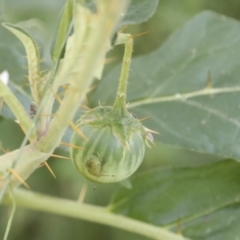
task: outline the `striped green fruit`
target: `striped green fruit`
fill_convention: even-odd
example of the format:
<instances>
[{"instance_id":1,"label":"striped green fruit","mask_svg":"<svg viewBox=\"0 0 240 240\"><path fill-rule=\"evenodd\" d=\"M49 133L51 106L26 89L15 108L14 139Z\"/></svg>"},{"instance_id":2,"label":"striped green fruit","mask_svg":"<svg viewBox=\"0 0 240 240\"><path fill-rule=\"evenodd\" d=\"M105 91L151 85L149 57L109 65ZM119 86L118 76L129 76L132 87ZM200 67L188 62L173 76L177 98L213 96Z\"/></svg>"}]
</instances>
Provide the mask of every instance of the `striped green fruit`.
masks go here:
<instances>
[{"instance_id":1,"label":"striped green fruit","mask_svg":"<svg viewBox=\"0 0 240 240\"><path fill-rule=\"evenodd\" d=\"M71 143L72 145L80 147L81 149L72 148L70 152L71 157L77 169L87 178L96 182L107 183L118 182L132 175L140 165L143 159L145 150L145 140L149 139L149 132L142 125L139 120L126 110L120 112L111 107L98 107L91 110L87 113L77 122L77 126L84 135L85 139L76 131L72 134Z\"/></svg>"}]
</instances>

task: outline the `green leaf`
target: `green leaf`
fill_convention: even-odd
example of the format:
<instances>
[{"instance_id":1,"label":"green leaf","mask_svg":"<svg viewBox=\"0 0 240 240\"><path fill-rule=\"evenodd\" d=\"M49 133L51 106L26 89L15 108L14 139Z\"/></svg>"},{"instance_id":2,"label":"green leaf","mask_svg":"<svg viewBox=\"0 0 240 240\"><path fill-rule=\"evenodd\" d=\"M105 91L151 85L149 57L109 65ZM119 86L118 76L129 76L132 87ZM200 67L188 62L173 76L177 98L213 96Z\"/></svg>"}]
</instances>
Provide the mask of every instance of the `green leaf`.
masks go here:
<instances>
[{"instance_id":1,"label":"green leaf","mask_svg":"<svg viewBox=\"0 0 240 240\"><path fill-rule=\"evenodd\" d=\"M240 165L231 159L217 163L197 168L166 168L156 169L132 178L132 189L121 188L114 197L110 206L111 211L153 224L163 226L168 229L175 231L180 228L183 235L194 239L215 240L236 239L240 234L240 229L238 225L240 218Z\"/></svg>"},{"instance_id":2,"label":"green leaf","mask_svg":"<svg viewBox=\"0 0 240 240\"><path fill-rule=\"evenodd\" d=\"M55 35L55 31L58 20L59 14L66 0L42 0L40 1L22 0L17 1L13 0L4 0L4 9L0 9L4 11L5 21L8 22L16 23L29 33L36 41L39 47L40 56L45 60L39 64L44 65L43 68L46 69L46 64L49 69L52 63L49 54L49 49L51 45L52 39Z\"/></svg>"},{"instance_id":3,"label":"green leaf","mask_svg":"<svg viewBox=\"0 0 240 240\"><path fill-rule=\"evenodd\" d=\"M28 63L28 75L33 98L37 104L39 102L41 98L41 91L44 87L40 80L39 58L39 55L38 48L35 42L31 37L29 34L19 27L18 26L7 23L3 23L2 25L9 30L19 38L23 44L26 50Z\"/></svg>"},{"instance_id":4,"label":"green leaf","mask_svg":"<svg viewBox=\"0 0 240 240\"><path fill-rule=\"evenodd\" d=\"M174 34L170 38L161 48L152 54L134 59L131 70L128 88L129 110L137 114L140 118L150 116L148 120L144 121L144 125L160 133L160 135L155 135L156 140L174 146L194 150L199 152L215 154L224 157L229 157L240 160L240 110L240 83L239 79L240 71L239 65L240 47L240 22L218 14L207 11L197 16ZM120 73L120 65L106 76L89 98L92 106L98 105L99 100L103 106L112 104L114 100ZM210 72L212 88L207 88L208 76ZM105 92L110 88L112 93Z\"/></svg>"},{"instance_id":5,"label":"green leaf","mask_svg":"<svg viewBox=\"0 0 240 240\"><path fill-rule=\"evenodd\" d=\"M31 97L18 85L17 85L13 82L9 82L8 86L13 94L15 95L28 114L30 111ZM4 103L1 109L0 110L0 116L2 116L6 119L16 120L16 117L5 103L3 102Z\"/></svg>"},{"instance_id":6,"label":"green leaf","mask_svg":"<svg viewBox=\"0 0 240 240\"><path fill-rule=\"evenodd\" d=\"M5 70L9 71L10 76L10 80L16 82L20 83L24 80L23 76L27 73L25 68L26 64L26 60L24 57L24 53L22 45L20 41L11 33L0 25L0 34L1 38L0 51L0 73Z\"/></svg>"},{"instance_id":7,"label":"green leaf","mask_svg":"<svg viewBox=\"0 0 240 240\"><path fill-rule=\"evenodd\" d=\"M0 34L1 38L0 51L0 73L5 70L9 72L10 77L8 86L9 86L11 90L25 108L28 113L31 101L31 100L29 95L22 89L25 84L26 66L26 59L24 55L23 47L20 41L11 33L0 25ZM4 104L0 112L0 116L9 119L16 120L16 117L12 113L8 107Z\"/></svg>"},{"instance_id":8,"label":"green leaf","mask_svg":"<svg viewBox=\"0 0 240 240\"><path fill-rule=\"evenodd\" d=\"M158 4L158 0L150 0L152 1L146 0L140 0L142 1L136 0L131 0L128 8L126 14L125 14L123 19L120 24L120 27L125 25L132 24L136 24L144 22L148 20L154 13L156 9Z\"/></svg>"},{"instance_id":9,"label":"green leaf","mask_svg":"<svg viewBox=\"0 0 240 240\"><path fill-rule=\"evenodd\" d=\"M133 24L138 24L147 21L154 13L156 11L159 0L140 0L142 1L136 0L129 0L129 4L128 8L126 12L122 14L123 17L121 22L119 23L118 28L120 28L123 26ZM96 9L96 2L93 0L87 0L88 7L93 11Z\"/></svg>"},{"instance_id":10,"label":"green leaf","mask_svg":"<svg viewBox=\"0 0 240 240\"><path fill-rule=\"evenodd\" d=\"M0 133L1 131L0 140L0 155L4 154L3 150L7 151L11 151L16 149L19 148L24 137L24 135L19 125L13 121L4 119L0 117Z\"/></svg>"},{"instance_id":11,"label":"green leaf","mask_svg":"<svg viewBox=\"0 0 240 240\"><path fill-rule=\"evenodd\" d=\"M68 0L63 9L62 12L57 30L57 32L55 36L53 49L52 54L52 59L55 61L60 58L63 53L63 49L66 43L67 38L69 34L70 26L70 24L72 20L72 12L73 2L72 0Z\"/></svg>"}]
</instances>

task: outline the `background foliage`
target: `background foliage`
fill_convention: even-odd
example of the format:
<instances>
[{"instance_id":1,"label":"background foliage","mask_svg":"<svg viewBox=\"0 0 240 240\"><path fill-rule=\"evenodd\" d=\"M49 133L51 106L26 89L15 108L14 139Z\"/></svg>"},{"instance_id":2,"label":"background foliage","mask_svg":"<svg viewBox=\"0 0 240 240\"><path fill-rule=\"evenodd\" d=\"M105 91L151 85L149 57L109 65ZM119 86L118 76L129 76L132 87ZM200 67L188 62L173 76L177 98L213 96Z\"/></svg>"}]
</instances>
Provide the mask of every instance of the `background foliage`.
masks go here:
<instances>
[{"instance_id":1,"label":"background foliage","mask_svg":"<svg viewBox=\"0 0 240 240\"><path fill-rule=\"evenodd\" d=\"M224 158L208 154L202 154L174 148L157 141L157 146L147 150L145 160L138 172L140 175L133 177L133 189L144 192L150 186L156 186L147 193L148 199L138 198L138 192L125 189L121 189L112 200L112 210L152 223L165 225L172 230L180 224L180 231L194 239L232 239L240 234L236 224L239 217L239 168L238 163L231 160L221 161L218 165L213 164ZM240 4L238 0L224 1L190 0L178 1L161 0L156 12L150 20L142 24L129 26L125 31L134 34L149 30L149 33L135 39L134 53L135 57L153 52L162 45L173 32L197 14L208 9L227 15L236 19L240 19L239 8ZM32 212L18 209L14 219L12 230L9 239L93 239L97 238L119 240L124 238L131 239L147 239L136 235L107 227L82 221L41 213ZM40 46L43 67L50 66L50 59L49 50L53 34L56 28L58 16L64 1L55 0L49 1L10 0L0 2L1 20L13 23L20 22L33 36ZM53 159L49 162L57 176L57 182L44 167L38 170L27 181L33 190L61 197L76 199L85 180L79 175L68 160ZM28 88L25 84L26 64L23 57L19 63L16 56L25 54L22 45L8 32L0 27L1 39L4 35L4 42L8 44L8 48L0 46L2 56L0 60L0 72L9 68L12 82L11 88L23 99L26 109L28 96L21 95L21 88L17 87L14 83L20 84L27 92ZM14 122L12 114L3 108L0 119L0 142L3 149L10 150L18 148L23 137L21 131ZM88 190L85 201L91 203L99 205L108 205L113 193L120 188L120 184L100 185L93 191L94 184L88 182ZM89 96L89 105L94 106L100 98L102 103L111 103L111 93L103 95L110 99L105 99L99 95L103 92L100 87ZM106 75L121 61L122 51L122 45L110 53L108 57L114 57L114 61L107 65ZM230 44L237 38L233 35L219 36L212 32L207 39L213 48L218 38L229 37ZM4 232L8 215L8 208L1 208L0 233ZM157 130L157 124L154 129L161 132L158 141L167 136L170 140L163 142L173 145L176 139L161 129ZM230 155L225 150L224 146L219 145L219 151L203 151L220 155ZM176 93L187 85L169 86L167 91ZM162 109L163 114L156 116L157 119L162 118L162 122L169 123L169 118L164 119L164 111L169 111L169 105ZM139 209L127 204L126 196L136 203L143 200L143 203L135 204L141 208ZM175 197L180 205L173 213L174 199L169 202L169 197ZM148 116L148 112L139 110L137 114L141 117ZM148 215L150 205L153 211L158 212L158 216ZM229 20L232 27L236 25L235 30L239 29L239 23ZM218 139L214 136L220 145L225 136L220 135ZM129 92L129 100L135 99L134 92ZM178 106L172 106L173 119ZM200 16L202 21L210 16L206 14ZM173 126L181 130L181 126L174 122ZM171 38L178 43L178 34ZM153 128L154 124L150 119L148 127ZM238 62L231 59L230 68L234 62L236 67ZM205 70L203 80L207 79L207 70ZM58 154L67 154L62 150L58 149ZM215 64L208 58L208 65ZM215 129L224 128L224 124L219 126ZM237 158L239 153L230 156ZM160 186L164 186L161 193L159 190ZM207 201L197 202L199 198ZM193 71L191 77L198 74ZM175 182L180 182L176 189ZM195 37L198 41L198 30ZM163 54L161 49L158 58ZM191 131L193 138L196 133ZM118 77L117 73L113 72L114 76ZM147 73L141 73L147 78ZM192 146L194 150L202 151ZM9 63L17 67L12 68ZM161 203L154 203L158 199ZM143 62L147 63L143 56ZM179 122L186 120L181 118ZM225 184L219 184L220 180ZM165 170L166 166L171 169ZM153 64L157 60L153 59ZM236 103L233 98L232 103Z\"/></svg>"}]
</instances>

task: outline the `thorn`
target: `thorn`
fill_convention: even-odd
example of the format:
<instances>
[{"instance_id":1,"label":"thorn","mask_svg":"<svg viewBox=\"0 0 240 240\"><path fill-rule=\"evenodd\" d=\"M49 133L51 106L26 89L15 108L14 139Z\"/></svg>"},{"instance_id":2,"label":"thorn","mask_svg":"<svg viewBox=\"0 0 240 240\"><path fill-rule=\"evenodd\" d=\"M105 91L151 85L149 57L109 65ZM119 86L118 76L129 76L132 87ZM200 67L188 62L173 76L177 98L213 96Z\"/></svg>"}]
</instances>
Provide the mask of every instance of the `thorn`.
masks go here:
<instances>
[{"instance_id":1,"label":"thorn","mask_svg":"<svg viewBox=\"0 0 240 240\"><path fill-rule=\"evenodd\" d=\"M30 87L30 83L28 82L29 80L28 76L24 76L28 79L22 81L20 84L20 87L23 88L25 86Z\"/></svg>"},{"instance_id":2,"label":"thorn","mask_svg":"<svg viewBox=\"0 0 240 240\"><path fill-rule=\"evenodd\" d=\"M55 93L52 89L52 92L55 98L59 103L60 105L62 101L62 100L57 93Z\"/></svg>"},{"instance_id":3,"label":"thorn","mask_svg":"<svg viewBox=\"0 0 240 240\"><path fill-rule=\"evenodd\" d=\"M144 129L148 132L155 133L156 134L160 134L160 133L152 130L148 128L144 127Z\"/></svg>"},{"instance_id":4,"label":"thorn","mask_svg":"<svg viewBox=\"0 0 240 240\"><path fill-rule=\"evenodd\" d=\"M65 90L66 90L70 87L69 86L65 84L60 86Z\"/></svg>"},{"instance_id":5,"label":"thorn","mask_svg":"<svg viewBox=\"0 0 240 240\"><path fill-rule=\"evenodd\" d=\"M87 190L88 186L86 183L87 182L84 182L79 195L78 202L82 203L83 202L86 195Z\"/></svg>"},{"instance_id":6,"label":"thorn","mask_svg":"<svg viewBox=\"0 0 240 240\"><path fill-rule=\"evenodd\" d=\"M88 139L79 129L72 121L68 124L72 127L72 129L78 133L82 138L88 141Z\"/></svg>"},{"instance_id":7,"label":"thorn","mask_svg":"<svg viewBox=\"0 0 240 240\"><path fill-rule=\"evenodd\" d=\"M151 148L152 147L148 144L148 140L149 141L156 146L156 144L154 142L154 138L152 134L152 133L159 134L161 133L159 133L145 127L144 128L146 132L146 138L145 142L147 145L147 146Z\"/></svg>"},{"instance_id":8,"label":"thorn","mask_svg":"<svg viewBox=\"0 0 240 240\"><path fill-rule=\"evenodd\" d=\"M206 89L211 89L212 87L211 78L211 74L209 70L208 73L206 84Z\"/></svg>"},{"instance_id":9,"label":"thorn","mask_svg":"<svg viewBox=\"0 0 240 240\"><path fill-rule=\"evenodd\" d=\"M45 160L44 164L47 168L53 177L56 179L56 176L51 168L47 162Z\"/></svg>"},{"instance_id":10,"label":"thorn","mask_svg":"<svg viewBox=\"0 0 240 240\"><path fill-rule=\"evenodd\" d=\"M90 87L86 92L87 93L88 93L92 91L96 88L96 85L94 85Z\"/></svg>"},{"instance_id":11,"label":"thorn","mask_svg":"<svg viewBox=\"0 0 240 240\"><path fill-rule=\"evenodd\" d=\"M42 77L46 77L48 73L51 73L47 70L49 69L44 69L46 70L41 70L40 73L42 76Z\"/></svg>"},{"instance_id":12,"label":"thorn","mask_svg":"<svg viewBox=\"0 0 240 240\"><path fill-rule=\"evenodd\" d=\"M80 105L80 107L87 110L91 110L92 109L88 107L83 105Z\"/></svg>"},{"instance_id":13,"label":"thorn","mask_svg":"<svg viewBox=\"0 0 240 240\"><path fill-rule=\"evenodd\" d=\"M126 104L126 108L129 106L129 102Z\"/></svg>"},{"instance_id":14,"label":"thorn","mask_svg":"<svg viewBox=\"0 0 240 240\"><path fill-rule=\"evenodd\" d=\"M63 159L71 160L71 158L59 155L53 154L50 156Z\"/></svg>"},{"instance_id":15,"label":"thorn","mask_svg":"<svg viewBox=\"0 0 240 240\"><path fill-rule=\"evenodd\" d=\"M82 113L86 113L90 111L89 110L83 109L81 111Z\"/></svg>"},{"instance_id":16,"label":"thorn","mask_svg":"<svg viewBox=\"0 0 240 240\"><path fill-rule=\"evenodd\" d=\"M117 61L119 59L116 57L108 57L110 58L106 58L104 63L105 65L108 64L112 63Z\"/></svg>"},{"instance_id":17,"label":"thorn","mask_svg":"<svg viewBox=\"0 0 240 240\"><path fill-rule=\"evenodd\" d=\"M27 188L30 189L29 185L24 181L24 179L13 169L11 168L9 169L10 171L19 181L20 182Z\"/></svg>"},{"instance_id":18,"label":"thorn","mask_svg":"<svg viewBox=\"0 0 240 240\"><path fill-rule=\"evenodd\" d=\"M157 145L153 142L155 141L150 141L148 138L148 136L146 140L145 141L145 145L146 143L147 147L151 148L153 147L149 144L149 140L151 143L152 144L155 146Z\"/></svg>"},{"instance_id":19,"label":"thorn","mask_svg":"<svg viewBox=\"0 0 240 240\"><path fill-rule=\"evenodd\" d=\"M145 120L150 118L152 116L148 116L140 119L138 120L141 121L141 122Z\"/></svg>"},{"instance_id":20,"label":"thorn","mask_svg":"<svg viewBox=\"0 0 240 240\"><path fill-rule=\"evenodd\" d=\"M98 102L99 106L101 106L100 99Z\"/></svg>"},{"instance_id":21,"label":"thorn","mask_svg":"<svg viewBox=\"0 0 240 240\"><path fill-rule=\"evenodd\" d=\"M146 31L144 32L132 35L131 37L134 38L144 35L148 34L149 32L150 34L150 31Z\"/></svg>"},{"instance_id":22,"label":"thorn","mask_svg":"<svg viewBox=\"0 0 240 240\"><path fill-rule=\"evenodd\" d=\"M73 148L82 150L84 148L82 148L78 146L74 145L64 142L60 142L61 145L67 146Z\"/></svg>"},{"instance_id":23,"label":"thorn","mask_svg":"<svg viewBox=\"0 0 240 240\"><path fill-rule=\"evenodd\" d=\"M152 140L152 144L156 147L156 143L153 141Z\"/></svg>"},{"instance_id":24,"label":"thorn","mask_svg":"<svg viewBox=\"0 0 240 240\"><path fill-rule=\"evenodd\" d=\"M37 167L40 168L41 168L45 166L45 165L46 164L42 163Z\"/></svg>"},{"instance_id":25,"label":"thorn","mask_svg":"<svg viewBox=\"0 0 240 240\"><path fill-rule=\"evenodd\" d=\"M119 31L119 33L121 33L130 25L126 25L122 27Z\"/></svg>"}]
</instances>

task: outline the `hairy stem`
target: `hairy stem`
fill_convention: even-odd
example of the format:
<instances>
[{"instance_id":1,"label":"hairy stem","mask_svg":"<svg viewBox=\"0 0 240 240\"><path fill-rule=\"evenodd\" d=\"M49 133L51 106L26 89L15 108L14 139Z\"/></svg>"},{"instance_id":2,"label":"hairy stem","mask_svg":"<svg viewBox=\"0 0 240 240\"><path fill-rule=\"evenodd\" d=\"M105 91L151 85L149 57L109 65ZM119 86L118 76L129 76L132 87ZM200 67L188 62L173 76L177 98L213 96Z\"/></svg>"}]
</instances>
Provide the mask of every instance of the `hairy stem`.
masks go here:
<instances>
[{"instance_id":1,"label":"hairy stem","mask_svg":"<svg viewBox=\"0 0 240 240\"><path fill-rule=\"evenodd\" d=\"M14 189L14 196L17 206L40 211L81 219L88 221L102 224L114 227L128 231L148 237L153 239L160 240L185 240L187 239L177 234L172 233L162 228L149 224L120 215L109 212L106 208L94 206L87 204L76 202L69 200L52 197L41 194L36 193L21 189ZM3 203L10 205L12 200L5 198Z\"/></svg>"},{"instance_id":2,"label":"hairy stem","mask_svg":"<svg viewBox=\"0 0 240 240\"><path fill-rule=\"evenodd\" d=\"M127 0L122 1L114 0L110 1L106 0L98 1L99 5L98 12L92 16L96 21L95 29L90 25L87 34L86 44L84 48L84 61L80 64L84 64L79 73L70 72L65 74L61 77L66 77L69 81L70 85L60 106L52 121L46 134L42 136L39 140L19 150L0 156L0 178L2 173L4 173L0 179L0 189L2 185L3 187L4 177L12 166L13 162L17 163L14 169L22 179L26 179L41 163L49 157L57 146L59 146L61 140L69 124L77 110L80 103L83 99L84 95L94 79L95 66L100 61L107 51L106 47L109 43L113 33L113 31L120 16L127 6ZM19 109L20 108L16 107L16 116L20 115L20 120L25 118L26 114L21 117ZM72 59L73 64L76 59ZM79 67L79 65L71 67ZM31 124L25 123L27 126ZM21 156L17 158L17 160L15 156ZM14 180L14 184L18 183Z\"/></svg>"},{"instance_id":3,"label":"hairy stem","mask_svg":"<svg viewBox=\"0 0 240 240\"><path fill-rule=\"evenodd\" d=\"M22 179L26 179L35 169L39 167L39 165L49 158L49 156L52 153L48 154L41 152L36 148L34 144L31 144L26 146L22 149L22 153L17 162L16 159L19 154L20 149L8 153L4 155L0 156L0 189L0 191L4 184L4 179L7 174L8 173L10 168L12 168L13 163L15 163L14 169ZM20 184L19 180L12 176L12 185L18 185Z\"/></svg>"},{"instance_id":4,"label":"hairy stem","mask_svg":"<svg viewBox=\"0 0 240 240\"><path fill-rule=\"evenodd\" d=\"M69 76L69 82L71 83L68 89L56 115L52 121L48 131L46 135L39 141L38 145L40 150L46 152L53 151L59 143L65 131L73 117L78 108L79 104L83 99L83 97L89 87L92 83L94 77L95 67L99 61L101 57L105 54L106 49L100 46L106 46L108 42L111 37L113 30L121 12L126 6L127 1L119 1L115 0L110 2L106 1L98 2L102 4L98 11L101 15L98 19L98 25L93 29L89 29L89 33L87 43L86 51L84 62L84 68L79 76L73 74Z\"/></svg>"},{"instance_id":5,"label":"hairy stem","mask_svg":"<svg viewBox=\"0 0 240 240\"><path fill-rule=\"evenodd\" d=\"M27 133L30 128L32 128L33 124L34 124L20 102L19 101L6 85L0 80L0 98L2 97L5 103L6 103L13 113L18 121L19 124L25 134ZM36 131L32 131L29 137L29 140L32 141L36 140L37 136Z\"/></svg>"},{"instance_id":6,"label":"hairy stem","mask_svg":"<svg viewBox=\"0 0 240 240\"><path fill-rule=\"evenodd\" d=\"M119 36L123 36L124 40L122 40L125 44L125 48L122 66L121 73L119 81L118 91L117 92L117 96L114 104L114 108L116 109L120 109L124 111L124 110L126 107L126 98L127 84L129 73L131 61L132 54L133 48L133 40L130 34L122 34Z\"/></svg>"}]
</instances>

